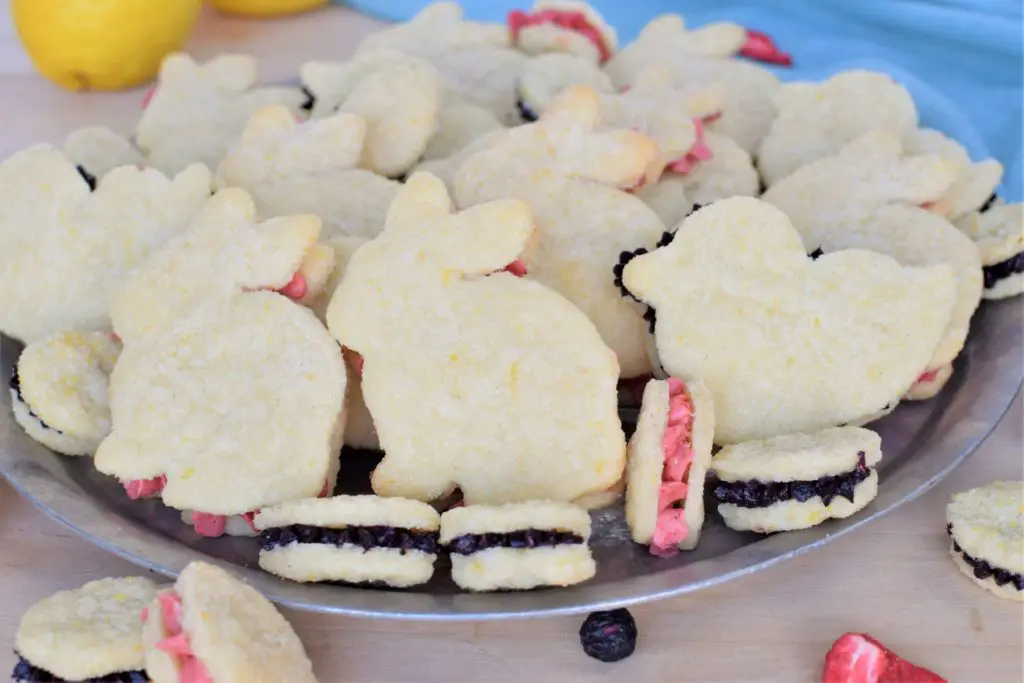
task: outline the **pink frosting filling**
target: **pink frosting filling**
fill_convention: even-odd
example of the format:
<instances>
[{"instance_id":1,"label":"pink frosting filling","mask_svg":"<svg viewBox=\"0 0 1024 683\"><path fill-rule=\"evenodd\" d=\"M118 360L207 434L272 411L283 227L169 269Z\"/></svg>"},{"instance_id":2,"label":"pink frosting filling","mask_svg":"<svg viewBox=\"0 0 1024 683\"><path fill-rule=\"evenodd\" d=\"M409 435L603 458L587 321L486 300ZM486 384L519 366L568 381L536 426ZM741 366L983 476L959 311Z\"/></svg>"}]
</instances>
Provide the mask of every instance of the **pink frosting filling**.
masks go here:
<instances>
[{"instance_id":1,"label":"pink frosting filling","mask_svg":"<svg viewBox=\"0 0 1024 683\"><path fill-rule=\"evenodd\" d=\"M527 273L527 268L520 259L517 259L504 268L504 272L508 272L518 277L524 277Z\"/></svg>"},{"instance_id":2,"label":"pink frosting filling","mask_svg":"<svg viewBox=\"0 0 1024 683\"><path fill-rule=\"evenodd\" d=\"M748 58L762 62L786 66L792 66L793 60L791 55L780 50L775 44L771 37L762 32L747 29L746 40L739 53Z\"/></svg>"},{"instance_id":3,"label":"pink frosting filling","mask_svg":"<svg viewBox=\"0 0 1024 683\"><path fill-rule=\"evenodd\" d=\"M142 108L146 109L149 105L156 92L157 88L156 86L153 86L145 93L142 104Z\"/></svg>"},{"instance_id":4,"label":"pink frosting filling","mask_svg":"<svg viewBox=\"0 0 1024 683\"><path fill-rule=\"evenodd\" d=\"M156 644L156 648L176 658L179 669L179 677L180 683L215 683L209 673L193 652L188 637L183 631L181 620L181 613L182 605L180 596L173 592L161 594L158 598L161 607L163 627L168 635ZM143 610L142 621L148 620L149 616L148 610Z\"/></svg>"},{"instance_id":5,"label":"pink frosting filling","mask_svg":"<svg viewBox=\"0 0 1024 683\"><path fill-rule=\"evenodd\" d=\"M602 63L606 62L611 56L611 50L598 28L593 25L582 12L569 10L547 9L530 13L517 10L510 12L507 17L507 21L513 41L517 40L520 31L525 27L546 24L553 24L558 27L578 33L588 39L597 49Z\"/></svg>"},{"instance_id":6,"label":"pink frosting filling","mask_svg":"<svg viewBox=\"0 0 1024 683\"><path fill-rule=\"evenodd\" d=\"M125 491L130 499L136 500L153 497L161 493L165 486L167 481L166 476L162 475L156 478L145 480L131 480L123 484Z\"/></svg>"},{"instance_id":7,"label":"pink frosting filling","mask_svg":"<svg viewBox=\"0 0 1024 683\"><path fill-rule=\"evenodd\" d=\"M650 548L652 554L661 557L670 557L678 552L678 544L687 537L689 530L684 517L684 509L676 505L684 502L689 488L686 480L694 454L692 447L693 407L683 383L675 378L669 378L669 411L667 425L661 442L664 460L658 507L658 516Z\"/></svg>"},{"instance_id":8,"label":"pink frosting filling","mask_svg":"<svg viewBox=\"0 0 1024 683\"><path fill-rule=\"evenodd\" d=\"M712 159L713 155L711 150L707 145L704 138L704 122L700 119L694 117L693 122L696 133L696 141L687 153L682 157L668 164L667 169L673 172L684 175L693 171L700 162Z\"/></svg>"}]
</instances>

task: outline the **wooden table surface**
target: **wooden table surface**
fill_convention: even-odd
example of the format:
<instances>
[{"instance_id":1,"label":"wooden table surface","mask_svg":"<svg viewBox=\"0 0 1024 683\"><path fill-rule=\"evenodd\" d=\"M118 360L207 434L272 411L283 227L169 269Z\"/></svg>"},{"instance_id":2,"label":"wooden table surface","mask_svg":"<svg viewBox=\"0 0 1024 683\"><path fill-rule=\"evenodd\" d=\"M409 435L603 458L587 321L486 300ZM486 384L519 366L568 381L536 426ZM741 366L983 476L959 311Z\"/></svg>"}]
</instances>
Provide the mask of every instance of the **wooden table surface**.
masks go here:
<instances>
[{"instance_id":1,"label":"wooden table surface","mask_svg":"<svg viewBox=\"0 0 1024 683\"><path fill-rule=\"evenodd\" d=\"M313 658L321 682L582 681L598 680L795 683L820 680L821 659L832 641L845 631L868 631L911 660L933 668L954 683L1019 683L1024 680L1024 612L1021 605L994 599L961 577L947 555L943 508L953 492L995 480L1022 478L1023 405L1019 396L1009 415L976 454L937 488L870 527L787 564L703 593L634 609L641 633L636 655L622 663L607 666L584 657L578 643L579 618L450 625L364 620L289 613ZM19 617L30 604L48 595L103 576L133 574L136 568L85 543L43 516L0 482L0 673L14 665L10 648ZM141 91L114 95L66 93L34 75L10 28L7 11L0 11L0 156L37 141L60 142L68 131L83 124L102 123L129 132L140 112ZM301 61L345 57L376 22L338 8L267 23L205 15L189 49L202 59L224 51L243 51L259 55L265 80L293 78Z\"/></svg>"}]
</instances>

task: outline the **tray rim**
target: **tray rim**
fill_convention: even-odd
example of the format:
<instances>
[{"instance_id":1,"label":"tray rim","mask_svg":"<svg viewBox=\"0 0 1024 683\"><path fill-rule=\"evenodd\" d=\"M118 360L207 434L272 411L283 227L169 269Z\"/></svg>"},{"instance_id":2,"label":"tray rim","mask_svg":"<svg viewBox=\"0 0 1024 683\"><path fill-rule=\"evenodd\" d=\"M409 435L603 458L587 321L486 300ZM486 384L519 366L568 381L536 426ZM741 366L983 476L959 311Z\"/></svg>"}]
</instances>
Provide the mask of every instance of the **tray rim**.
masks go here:
<instances>
[{"instance_id":1,"label":"tray rim","mask_svg":"<svg viewBox=\"0 0 1024 683\"><path fill-rule=\"evenodd\" d=\"M911 456L895 473L900 480L913 479L898 496L894 484L881 488L877 499L858 515L845 520L834 520L808 530L771 535L719 556L656 573L614 582L612 586L627 588L606 596L591 595L586 583L576 587L519 593L441 595L294 584L208 555L174 541L167 540L92 500L62 470L55 472L44 466L47 454L57 464L61 458L26 437L10 416L8 391L0 400L5 413L0 424L0 474L24 497L47 516L90 543L136 565L173 579L189 560L200 559L228 569L280 605L298 610L349 616L417 621L482 621L574 615L599 610L631 606L691 593L760 571L805 554L866 525L926 492L973 454L1003 420L1024 383L1024 366L1013 372L993 368L980 396L961 398L966 415L947 416L952 402L944 405L917 449L929 457ZM988 302L976 314L975 324L987 322L986 328L1011 326L1015 338L997 340L1002 347L996 359L1024 359L1021 324L1024 319L1024 300ZM327 592L342 597L328 604L314 600ZM29 441L29 448L10 449L12 439ZM0 339L0 352L12 347L11 341ZM971 339L964 351L963 363L971 354ZM610 584L592 584L598 594ZM953 378L964 383L962 366ZM9 363L1 363L0 372L7 376Z\"/></svg>"}]
</instances>

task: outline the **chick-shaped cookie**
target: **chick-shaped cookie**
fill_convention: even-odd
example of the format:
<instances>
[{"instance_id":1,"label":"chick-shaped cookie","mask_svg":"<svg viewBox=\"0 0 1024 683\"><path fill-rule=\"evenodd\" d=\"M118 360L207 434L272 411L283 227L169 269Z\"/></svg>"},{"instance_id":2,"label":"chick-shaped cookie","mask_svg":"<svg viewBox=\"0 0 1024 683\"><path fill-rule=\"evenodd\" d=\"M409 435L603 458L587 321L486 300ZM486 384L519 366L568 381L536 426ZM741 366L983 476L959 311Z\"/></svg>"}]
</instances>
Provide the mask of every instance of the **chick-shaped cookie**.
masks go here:
<instances>
[{"instance_id":1,"label":"chick-shaped cookie","mask_svg":"<svg viewBox=\"0 0 1024 683\"><path fill-rule=\"evenodd\" d=\"M864 249L888 255L904 266L948 265L954 274L956 285L956 297L949 324L927 367L906 397L919 400L935 396L952 374L951 363L961 351L968 335L971 319L981 300L983 278L981 256L973 241L942 217L919 207L900 205L884 205L849 223L834 224L829 230L815 230L813 237L805 236L805 248L826 253L843 249ZM809 247L808 238L818 240Z\"/></svg>"},{"instance_id":2,"label":"chick-shaped cookie","mask_svg":"<svg viewBox=\"0 0 1024 683\"><path fill-rule=\"evenodd\" d=\"M983 268L983 278L984 284L983 299L1001 299L1021 294L1024 290L1024 205L1019 204L998 204L967 215L956 222L956 226L976 243L980 251Z\"/></svg>"},{"instance_id":3,"label":"chick-shaped cookie","mask_svg":"<svg viewBox=\"0 0 1024 683\"><path fill-rule=\"evenodd\" d=\"M957 166L958 172L957 179L940 200L945 203L944 212L950 220L956 221L994 201L996 189L1002 180L1003 174L1003 167L1001 163L991 158L976 162L971 160L966 150L961 144L935 129L919 128L903 138L905 152L913 155L938 154Z\"/></svg>"},{"instance_id":4,"label":"chick-shaped cookie","mask_svg":"<svg viewBox=\"0 0 1024 683\"><path fill-rule=\"evenodd\" d=\"M517 122L515 107L515 85L529 57L511 46L510 34L507 26L466 20L461 7L456 2L436 2L429 5L408 21L370 35L360 45L355 58L368 51L391 49L427 59L438 69L447 91L487 110L509 126Z\"/></svg>"},{"instance_id":5,"label":"chick-shaped cookie","mask_svg":"<svg viewBox=\"0 0 1024 683\"><path fill-rule=\"evenodd\" d=\"M607 344L616 353L623 377L638 377L652 372L645 348L647 330L640 309L622 297L610 274L621 253L641 245L653 248L666 228L651 208L626 191L658 178L665 162L654 140L636 131L601 128L601 104L597 92L584 86L569 87L535 123L514 128L500 135L490 147L469 157L456 175L455 194L458 205L466 207L503 198L518 198L529 204L540 228L537 249L525 260L530 276L565 296L591 318Z\"/></svg>"},{"instance_id":6,"label":"chick-shaped cookie","mask_svg":"<svg viewBox=\"0 0 1024 683\"><path fill-rule=\"evenodd\" d=\"M111 333L66 331L57 333L30 344L22 351L11 379L12 406L15 419L31 438L62 454L75 456L92 455L110 429L109 378L122 346Z\"/></svg>"},{"instance_id":7,"label":"chick-shaped cookie","mask_svg":"<svg viewBox=\"0 0 1024 683\"><path fill-rule=\"evenodd\" d=\"M110 379L112 430L94 456L97 469L124 482L160 480L165 505L219 518L214 532L196 521L197 530L209 536L224 531L224 516L244 514L268 505L316 496L328 485L333 486L344 423L345 366L338 346L312 312L277 292L290 284L319 235L319 219L309 214L258 221L252 199L241 189L228 188L211 197L187 231L151 257L127 280L112 304L112 321L125 346Z\"/></svg>"},{"instance_id":8,"label":"chick-shaped cookie","mask_svg":"<svg viewBox=\"0 0 1024 683\"><path fill-rule=\"evenodd\" d=\"M664 14L653 19L640 31L643 38L625 47L616 57L618 61L615 68L625 68L647 60L657 44L669 44L684 56L720 59L742 56L758 61L786 66L792 65L792 57L778 48L767 34L757 31L750 30L731 22L716 22L693 29L688 29L682 16L675 14Z\"/></svg>"},{"instance_id":9,"label":"chick-shaped cookie","mask_svg":"<svg viewBox=\"0 0 1024 683\"><path fill-rule=\"evenodd\" d=\"M569 501L610 488L622 477L625 461L625 443L616 408L617 362L590 321L567 300L537 282L500 271L518 260L536 229L528 205L515 199L489 202L456 214L442 182L427 173L418 173L409 178L390 209L384 232L353 254L347 269L326 313L330 331L340 343L363 357L362 389L386 455L370 480L377 495L432 501L459 487L467 504L491 504L539 499Z\"/></svg>"},{"instance_id":10,"label":"chick-shaped cookie","mask_svg":"<svg viewBox=\"0 0 1024 683\"><path fill-rule=\"evenodd\" d=\"M347 63L312 62L303 65L302 79L315 98L313 113L315 119L338 112L358 115L367 122L361 163L362 167L388 177L397 177L405 174L422 155L437 128L442 96L441 84L437 70L426 60L391 51L364 56Z\"/></svg>"},{"instance_id":11,"label":"chick-shaped cookie","mask_svg":"<svg viewBox=\"0 0 1024 683\"><path fill-rule=\"evenodd\" d=\"M617 37L615 29L609 25L597 10L587 3L574 0L536 0L529 12L518 10L510 12L507 19L513 42L518 49L529 55L539 55L551 53L569 54L583 58L589 63L599 65L611 58L617 48Z\"/></svg>"},{"instance_id":12,"label":"chick-shaped cookie","mask_svg":"<svg viewBox=\"0 0 1024 683\"><path fill-rule=\"evenodd\" d=\"M145 155L148 164L165 172L177 172L189 164L200 162L213 169L240 135L252 113L259 108L271 104L287 105L298 117L305 97L298 88L276 87L257 87L258 73L255 58L240 54L222 54L201 65L185 53L173 53L165 58L161 67L157 85L136 127L135 142Z\"/></svg>"},{"instance_id":13,"label":"chick-shaped cookie","mask_svg":"<svg viewBox=\"0 0 1024 683\"><path fill-rule=\"evenodd\" d=\"M819 83L802 82L783 84L773 99L779 111L757 153L757 164L766 185L771 186L807 164L838 153L844 146L870 131L885 131L900 139L911 134L917 127L917 110L909 92L887 74L862 70L853 70L839 73Z\"/></svg>"},{"instance_id":14,"label":"chick-shaped cookie","mask_svg":"<svg viewBox=\"0 0 1024 683\"><path fill-rule=\"evenodd\" d=\"M172 179L155 170L128 166L115 169L98 181L93 192L90 182L59 150L41 144L19 152L0 163L0 193L7 198L0 220L0 332L28 343L63 330L105 330L110 328L108 313L110 296L126 274L159 247L183 230L210 194L211 174L199 164L188 168Z\"/></svg>"},{"instance_id":15,"label":"chick-shaped cookie","mask_svg":"<svg viewBox=\"0 0 1024 683\"><path fill-rule=\"evenodd\" d=\"M92 180L93 185L110 171L119 166L136 165L144 165L145 161L140 151L126 138L103 126L90 126L74 130L66 138L63 145L63 151L70 161L79 167L81 173Z\"/></svg>"},{"instance_id":16,"label":"chick-shaped cookie","mask_svg":"<svg viewBox=\"0 0 1024 683\"><path fill-rule=\"evenodd\" d=\"M727 90L721 116L709 124L710 131L729 137L749 153L755 153L777 112L773 99L780 85L778 78L766 69L740 60L703 57L687 51L692 49L691 33L686 31L681 18L669 16L657 19L643 29L635 41L627 46L605 65L604 69L616 87L621 89L631 86L645 69L654 65L663 65L669 69L678 85L687 89L696 89L712 86L722 86Z\"/></svg>"},{"instance_id":17,"label":"chick-shaped cookie","mask_svg":"<svg viewBox=\"0 0 1024 683\"><path fill-rule=\"evenodd\" d=\"M268 218L303 213L312 213L321 218L324 238L338 235L375 236L382 228L387 209L400 187L399 183L359 167L365 148L367 122L355 114L340 114L301 123L296 121L287 108L275 105L258 110L253 116L238 142L221 162L217 172L217 182L223 187L238 187L250 193L261 216Z\"/></svg>"},{"instance_id":18,"label":"chick-shaped cookie","mask_svg":"<svg viewBox=\"0 0 1024 683\"><path fill-rule=\"evenodd\" d=\"M857 249L828 253L813 261L806 254L798 233L782 211L754 198L729 198L700 209L682 222L668 245L630 260L623 271L623 284L630 293L655 310L654 336L661 367L671 376L701 379L714 396L717 443L726 444L854 422L903 395L927 366L946 329L955 299L955 280L947 265L905 269L889 256Z\"/></svg>"}]
</instances>

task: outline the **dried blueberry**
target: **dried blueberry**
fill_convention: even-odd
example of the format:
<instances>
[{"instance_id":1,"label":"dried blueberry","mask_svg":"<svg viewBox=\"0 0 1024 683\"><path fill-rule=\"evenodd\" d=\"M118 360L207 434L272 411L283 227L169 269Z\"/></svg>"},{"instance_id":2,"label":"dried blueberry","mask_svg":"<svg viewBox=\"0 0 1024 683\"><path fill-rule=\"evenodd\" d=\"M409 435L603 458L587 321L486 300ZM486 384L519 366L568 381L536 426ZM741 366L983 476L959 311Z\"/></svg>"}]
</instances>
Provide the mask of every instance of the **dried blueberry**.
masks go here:
<instances>
[{"instance_id":1,"label":"dried blueberry","mask_svg":"<svg viewBox=\"0 0 1024 683\"><path fill-rule=\"evenodd\" d=\"M807 255L811 260L816 260L825 254L823 249L819 246Z\"/></svg>"},{"instance_id":2,"label":"dried blueberry","mask_svg":"<svg viewBox=\"0 0 1024 683\"><path fill-rule=\"evenodd\" d=\"M587 655L600 661L609 663L619 661L628 657L634 652L638 634L635 620L627 609L616 609L609 611L602 611L591 613L580 627L580 638L582 647Z\"/></svg>"},{"instance_id":3,"label":"dried blueberry","mask_svg":"<svg viewBox=\"0 0 1024 683\"><path fill-rule=\"evenodd\" d=\"M537 121L539 118L537 114L534 110L524 103L522 99L517 99L516 106L517 111L521 119L526 123L531 123Z\"/></svg>"}]
</instances>

